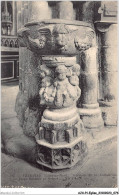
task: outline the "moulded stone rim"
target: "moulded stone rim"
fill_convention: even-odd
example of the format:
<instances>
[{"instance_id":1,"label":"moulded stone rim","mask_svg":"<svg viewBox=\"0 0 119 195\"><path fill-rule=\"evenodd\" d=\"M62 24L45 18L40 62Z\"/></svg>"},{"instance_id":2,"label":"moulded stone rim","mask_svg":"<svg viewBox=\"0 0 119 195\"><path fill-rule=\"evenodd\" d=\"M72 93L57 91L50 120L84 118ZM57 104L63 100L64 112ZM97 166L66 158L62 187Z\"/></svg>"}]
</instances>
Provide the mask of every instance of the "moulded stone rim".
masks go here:
<instances>
[{"instance_id":1,"label":"moulded stone rim","mask_svg":"<svg viewBox=\"0 0 119 195\"><path fill-rule=\"evenodd\" d=\"M103 24L110 24L108 25L113 24L117 24L117 22L115 21L110 21L112 20L108 21L110 20L105 20L103 21L95 21L94 24L102 23Z\"/></svg>"},{"instance_id":2,"label":"moulded stone rim","mask_svg":"<svg viewBox=\"0 0 119 195\"><path fill-rule=\"evenodd\" d=\"M66 131L66 125L68 129L69 128L78 123L80 120L79 114L77 112L77 115L73 117L66 120L60 121L55 121L51 120L53 121L44 118L43 116L42 118L42 122L39 123L40 127L42 127L47 128L48 131L47 125L50 127L51 126L53 126L53 130L56 130L56 131L62 129L63 129L63 125ZM54 128L55 126L55 129Z\"/></svg>"},{"instance_id":3,"label":"moulded stone rim","mask_svg":"<svg viewBox=\"0 0 119 195\"><path fill-rule=\"evenodd\" d=\"M26 27L34 25L39 25L43 26L41 24L47 25L48 24L63 24L72 25L89 27L94 30L94 25L90 23L84 21L72 20L57 19L48 19L46 20L36 20L38 21L32 20L32 21L25 24L24 26Z\"/></svg>"},{"instance_id":4,"label":"moulded stone rim","mask_svg":"<svg viewBox=\"0 0 119 195\"><path fill-rule=\"evenodd\" d=\"M43 113L43 117L48 120L56 121L60 121L58 122L63 121L70 119L73 119L71 118L75 115L76 117L78 109L75 107L66 107L68 108L55 109L49 110L51 109L45 109Z\"/></svg>"},{"instance_id":5,"label":"moulded stone rim","mask_svg":"<svg viewBox=\"0 0 119 195\"><path fill-rule=\"evenodd\" d=\"M80 116L83 115L88 116L91 117L89 116L94 116L100 113L101 113L100 107L96 107L98 108L78 108L79 110L79 114Z\"/></svg>"},{"instance_id":6,"label":"moulded stone rim","mask_svg":"<svg viewBox=\"0 0 119 195\"><path fill-rule=\"evenodd\" d=\"M113 22L109 21L105 22L107 21L96 21L98 22L94 22L94 24L96 28L99 32L104 33L108 31L110 26L114 24L115 24L116 26L117 22ZM105 24L106 24L106 25L105 26Z\"/></svg>"},{"instance_id":7,"label":"moulded stone rim","mask_svg":"<svg viewBox=\"0 0 119 195\"><path fill-rule=\"evenodd\" d=\"M72 149L73 145L74 147L76 143L77 145L80 141L84 141L83 136L79 136L81 137L77 137L76 139L69 143L67 142L59 142L52 144L45 141L47 140L39 140L38 138L38 141L36 136L36 141L38 145L48 147L46 148L53 149L61 149L68 148ZM63 144L58 144L61 143Z\"/></svg>"}]
</instances>

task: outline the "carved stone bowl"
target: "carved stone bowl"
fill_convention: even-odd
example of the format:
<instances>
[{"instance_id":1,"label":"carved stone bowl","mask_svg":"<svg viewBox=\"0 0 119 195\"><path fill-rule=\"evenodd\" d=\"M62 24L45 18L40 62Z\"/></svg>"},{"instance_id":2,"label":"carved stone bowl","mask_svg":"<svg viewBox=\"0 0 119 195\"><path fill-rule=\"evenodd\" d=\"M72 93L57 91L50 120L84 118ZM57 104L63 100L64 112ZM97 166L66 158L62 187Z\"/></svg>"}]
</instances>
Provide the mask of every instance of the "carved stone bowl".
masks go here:
<instances>
[{"instance_id":1,"label":"carved stone bowl","mask_svg":"<svg viewBox=\"0 0 119 195\"><path fill-rule=\"evenodd\" d=\"M20 29L18 32L19 43L21 47L26 47L30 50L41 55L74 55L78 53L80 51L85 50L91 47L93 43L93 40L95 35L93 27L90 23L88 23L80 21L74 21L55 19L49 19L51 20L46 20L35 22L30 22L26 24L25 24L24 28Z\"/></svg>"}]
</instances>

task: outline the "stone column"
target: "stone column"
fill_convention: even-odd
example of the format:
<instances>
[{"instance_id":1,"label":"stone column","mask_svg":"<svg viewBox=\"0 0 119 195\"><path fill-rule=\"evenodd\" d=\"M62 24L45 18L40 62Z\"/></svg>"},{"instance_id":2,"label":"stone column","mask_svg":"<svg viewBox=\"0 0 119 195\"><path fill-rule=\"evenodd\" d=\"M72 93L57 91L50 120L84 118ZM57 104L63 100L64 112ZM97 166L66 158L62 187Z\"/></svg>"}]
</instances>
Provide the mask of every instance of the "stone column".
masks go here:
<instances>
[{"instance_id":1,"label":"stone column","mask_svg":"<svg viewBox=\"0 0 119 195\"><path fill-rule=\"evenodd\" d=\"M17 4L17 32L18 30L19 29L21 28L21 12L22 2L18 1Z\"/></svg>"},{"instance_id":2,"label":"stone column","mask_svg":"<svg viewBox=\"0 0 119 195\"><path fill-rule=\"evenodd\" d=\"M62 19L73 20L75 19L75 15L73 7L73 3L69 1L61 1L57 3L57 6L58 18Z\"/></svg>"},{"instance_id":3,"label":"stone column","mask_svg":"<svg viewBox=\"0 0 119 195\"><path fill-rule=\"evenodd\" d=\"M29 2L29 17L28 21L30 22L31 21L36 21L44 19L50 19L51 17L51 10L49 6L48 7L48 2L46 1L31 1L33 2Z\"/></svg>"},{"instance_id":4,"label":"stone column","mask_svg":"<svg viewBox=\"0 0 119 195\"><path fill-rule=\"evenodd\" d=\"M27 106L23 104L27 101L23 101L25 100L24 95L24 68L25 64L24 63L25 55L24 57L25 52L24 54L25 47L23 47L24 43L23 42L20 48L19 46L19 91L17 95L15 106L15 110L17 114L17 118L18 116L20 126L24 127L23 126L24 120L24 110L26 107ZM23 3L25 2L17 2L17 25L18 23L17 28L17 32L18 30L18 29L22 28L24 24L23 19Z\"/></svg>"},{"instance_id":5,"label":"stone column","mask_svg":"<svg viewBox=\"0 0 119 195\"><path fill-rule=\"evenodd\" d=\"M104 122L104 124L109 126L113 125L117 125L117 82L118 84L117 75L117 32L117 24L111 24L107 23L106 25L98 23L96 26L99 33L100 33L101 39L100 48L101 46L101 66L102 84L102 90L103 94L102 101L100 101L100 104L102 111Z\"/></svg>"},{"instance_id":6,"label":"stone column","mask_svg":"<svg viewBox=\"0 0 119 195\"><path fill-rule=\"evenodd\" d=\"M24 4L24 23L25 25L28 21L28 4L27 0Z\"/></svg>"},{"instance_id":7,"label":"stone column","mask_svg":"<svg viewBox=\"0 0 119 195\"><path fill-rule=\"evenodd\" d=\"M97 101L98 91L98 85L97 87L98 77L97 63L96 54L97 48L95 47L93 47L82 53L81 58L81 74L80 79L82 94L81 92L81 97L80 102L81 100L81 105L79 111L80 115L85 127L88 128L98 128L103 126L103 122L101 112L101 110Z\"/></svg>"},{"instance_id":8,"label":"stone column","mask_svg":"<svg viewBox=\"0 0 119 195\"><path fill-rule=\"evenodd\" d=\"M102 118L101 109L99 108L98 99L98 68L97 53L96 36L94 33L94 37L92 47L85 51L81 53L81 61L80 59L81 67L81 73L80 77L81 89L82 93L81 94L80 103L78 106L80 107L79 110L80 115L85 127L88 128L92 129L93 128L98 128L103 126L103 122ZM82 17L83 21L86 21L91 23L93 27L94 13L94 2L84 2L82 8ZM89 32L88 36L91 37L91 35Z\"/></svg>"},{"instance_id":9,"label":"stone column","mask_svg":"<svg viewBox=\"0 0 119 195\"><path fill-rule=\"evenodd\" d=\"M53 169L60 169L69 168L76 164L79 160L81 162L87 153L87 147L83 135L83 124L80 118L76 105L76 103L81 93L79 86L80 65L76 63L76 55L80 52L88 49L93 46L94 31L91 25L85 22L62 20L42 20L38 22L33 20L33 21L26 24L25 27L18 32L20 44L24 43L27 48L33 54L29 56L30 60L30 67L33 73L38 73L33 75L29 84L28 99L28 108L25 112L26 118L24 128L34 132L34 136L37 143L37 163L46 167ZM45 108L40 119L37 114L39 114L39 109L35 109L39 107L39 104ZM31 98L30 94L34 94L33 98ZM34 98L36 93L38 98ZM33 111L29 113L29 109ZM36 124L35 118L37 120ZM39 80L40 86L38 83ZM36 90L36 92L32 93Z\"/></svg>"},{"instance_id":10,"label":"stone column","mask_svg":"<svg viewBox=\"0 0 119 195\"><path fill-rule=\"evenodd\" d=\"M21 12L22 2L16 2L17 4L17 32L19 28L20 29L22 27L21 20ZM22 64L20 60L19 61L19 87L21 90L21 86L20 86L22 82ZM20 52L20 48L19 47L19 59L22 59L22 57L20 57L21 55L22 56Z\"/></svg>"},{"instance_id":11,"label":"stone column","mask_svg":"<svg viewBox=\"0 0 119 195\"><path fill-rule=\"evenodd\" d=\"M93 1L85 1L81 3L83 4L82 7L82 11L81 16L82 20L88 22L93 23L94 19L94 6L95 2Z\"/></svg>"},{"instance_id":12,"label":"stone column","mask_svg":"<svg viewBox=\"0 0 119 195\"><path fill-rule=\"evenodd\" d=\"M17 4L16 6L17 2L13 1L15 2L12 2L13 18L13 27L11 33L11 35L17 35Z\"/></svg>"},{"instance_id":13,"label":"stone column","mask_svg":"<svg viewBox=\"0 0 119 195\"><path fill-rule=\"evenodd\" d=\"M37 75L38 73L36 68L41 62L40 58L34 53L27 49L26 45L25 45L21 35L19 32L19 40L21 40L19 50L19 68L20 72L19 87L19 92L16 101L15 109L20 122L20 124L23 128L25 134L29 136L34 137L35 132L38 128L38 124L40 119L39 115L41 115L38 113L42 112L42 109L39 105L38 99L39 97L39 89L40 81ZM18 2L18 19L19 17L18 24L19 28L24 27L25 23L46 18L49 19L51 16L51 12L47 2L44 2L33 1L29 2L21 2L23 3Z\"/></svg>"}]
</instances>

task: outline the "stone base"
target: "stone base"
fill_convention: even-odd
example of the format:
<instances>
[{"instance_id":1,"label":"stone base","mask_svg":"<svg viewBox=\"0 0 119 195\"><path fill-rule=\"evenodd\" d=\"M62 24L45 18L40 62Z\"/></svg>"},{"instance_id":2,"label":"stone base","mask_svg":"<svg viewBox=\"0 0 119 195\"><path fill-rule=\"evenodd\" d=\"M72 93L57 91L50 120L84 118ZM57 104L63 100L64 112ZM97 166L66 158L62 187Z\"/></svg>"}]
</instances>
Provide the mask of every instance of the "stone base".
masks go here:
<instances>
[{"instance_id":1,"label":"stone base","mask_svg":"<svg viewBox=\"0 0 119 195\"><path fill-rule=\"evenodd\" d=\"M82 138L83 125L78 114L76 106L73 106L69 108L57 109L46 109L43 114L41 121L39 124L39 132L36 136L37 148L37 161L39 164L52 169L62 169L69 168L76 164L78 161L82 161L82 160L87 152L87 147L85 143Z\"/></svg>"},{"instance_id":2,"label":"stone base","mask_svg":"<svg viewBox=\"0 0 119 195\"><path fill-rule=\"evenodd\" d=\"M117 119L118 121L117 112L117 105L113 104L111 103L113 102L108 102L100 101L100 107L102 111L102 116L104 121L104 125L107 126L117 126Z\"/></svg>"},{"instance_id":3,"label":"stone base","mask_svg":"<svg viewBox=\"0 0 119 195\"><path fill-rule=\"evenodd\" d=\"M52 169L56 170L61 169L71 168L73 166L78 162L82 162L84 158L87 153L87 146L85 142L83 141L81 137L80 137L70 143L63 142L58 144L52 144L48 143L44 140L38 140L37 142L38 146L37 148L38 152L37 159L37 163L46 167Z\"/></svg>"},{"instance_id":4,"label":"stone base","mask_svg":"<svg viewBox=\"0 0 119 195\"><path fill-rule=\"evenodd\" d=\"M99 107L94 109L83 108L79 108L79 113L80 117L83 122L85 128L93 129L94 128L99 128L103 126L104 124L102 117L101 110Z\"/></svg>"}]
</instances>

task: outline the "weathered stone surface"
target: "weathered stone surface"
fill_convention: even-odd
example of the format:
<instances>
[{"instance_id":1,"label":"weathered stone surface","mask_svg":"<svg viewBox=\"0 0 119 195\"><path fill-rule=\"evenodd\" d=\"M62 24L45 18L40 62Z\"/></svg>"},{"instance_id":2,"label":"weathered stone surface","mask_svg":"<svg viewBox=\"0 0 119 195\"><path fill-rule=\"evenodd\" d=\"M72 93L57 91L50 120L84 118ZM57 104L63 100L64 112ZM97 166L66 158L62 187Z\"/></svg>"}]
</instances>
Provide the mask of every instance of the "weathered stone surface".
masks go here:
<instances>
[{"instance_id":1,"label":"weathered stone surface","mask_svg":"<svg viewBox=\"0 0 119 195\"><path fill-rule=\"evenodd\" d=\"M30 138L24 135L22 130L19 125L17 120L14 116L14 125L13 123L13 119L11 120L5 121L7 122L2 121L2 128L1 134L2 138L3 148L4 152L12 156L20 158L30 162L35 162L36 160L36 144L35 139ZM17 131L16 129L17 127Z\"/></svg>"},{"instance_id":2,"label":"weathered stone surface","mask_svg":"<svg viewBox=\"0 0 119 195\"><path fill-rule=\"evenodd\" d=\"M18 90L18 85L14 86L14 82L12 82L11 85L6 83L6 84L2 85L1 89L2 93L2 118L1 131L5 134L13 137L17 135L19 137L18 141L19 145L19 149L23 158L23 160L21 159L10 156L12 153L5 154L1 153L1 183L2 187L16 187L20 186L27 187L46 187L60 187L58 188L65 187L98 187L110 187L115 186L117 179L117 150L116 152L117 146L117 127L109 127L111 128L103 127L101 130L97 129L92 133L92 131L85 134L82 136L87 140L88 150L88 155L86 159L84 157L83 166L81 161L75 166L70 169L60 170L60 173L55 171L54 173L46 169L44 170L43 166L39 168L36 164L35 157L31 151L33 151L29 145L27 149L29 148L29 152L25 153L23 157L23 150L21 150L21 138L18 133L23 130L19 127L15 112L13 113L14 104ZM26 161L33 157L34 158L34 164L30 163L33 161ZM29 144L28 140L24 140L24 144ZM6 136L2 136L3 141L7 139ZM14 143L14 139L10 140ZM18 157L17 154L16 152L16 157ZM12 150L9 148L10 152ZM35 155L35 149L34 152Z\"/></svg>"},{"instance_id":3,"label":"weathered stone surface","mask_svg":"<svg viewBox=\"0 0 119 195\"><path fill-rule=\"evenodd\" d=\"M85 51L81 54L81 70L80 81L81 91L81 95L80 102L81 100L79 111L82 121L83 119L84 127L89 128L94 128L101 127L103 124L102 116L101 114L101 110L97 101L98 97L97 88L98 90L98 81L97 62L96 55L97 51L96 46L94 46L89 49Z\"/></svg>"},{"instance_id":4,"label":"weathered stone surface","mask_svg":"<svg viewBox=\"0 0 119 195\"><path fill-rule=\"evenodd\" d=\"M39 68L40 75L41 79L41 88L39 92L40 100L40 105L47 105L47 109L43 111L43 116L39 125L39 132L36 136L36 140L38 144L38 151L37 162L40 164L52 169L58 169L69 168L75 164L81 157L81 161L84 156L82 156L86 151L83 152L81 148L81 150L77 146L77 153L73 152L73 147L76 147L75 145L78 144L81 139L81 132L83 127L79 124L83 124L80 119L75 105L80 95L80 90L78 86L79 82L78 77L80 73L80 68L78 64L76 64L76 59L73 57L63 57L55 56L57 57L48 56L42 58L43 60L42 64ZM73 154L73 161L72 159Z\"/></svg>"},{"instance_id":5,"label":"weathered stone surface","mask_svg":"<svg viewBox=\"0 0 119 195\"><path fill-rule=\"evenodd\" d=\"M43 145L45 144L42 142L39 143L38 150L37 162L42 165L44 165L49 168L54 169L58 169L69 168L75 164L79 161L83 161L82 160L87 153L87 148L86 143L79 139L77 144L77 140L68 145L62 145L64 144L57 146L53 146L50 144Z\"/></svg>"},{"instance_id":6,"label":"weathered stone surface","mask_svg":"<svg viewBox=\"0 0 119 195\"><path fill-rule=\"evenodd\" d=\"M26 135L35 136L38 146L38 163L52 169L58 169L69 168L78 162L78 160L82 160L87 151L86 143L82 140L81 135L84 129L77 110L76 107L76 103L80 96L81 92L79 85L80 66L77 64L75 55L80 52L89 49L94 43L94 31L91 24L82 22L75 21L75 23L65 20L43 20L38 22L36 21L27 23L18 33L19 41L21 46L26 48L32 52L30 59L26 62L28 69L24 68L23 71L26 69L25 74L22 75L23 82L27 89L28 93L28 107L25 111L23 128ZM40 120L39 109L40 104L48 107L46 108L42 114L43 116ZM30 83L25 79L25 75L29 74L30 69L32 77L28 79ZM53 158L57 157L58 158L54 164ZM62 7L62 2L58 4ZM82 143L86 146L83 148ZM56 155L57 151L60 155ZM38 127L38 122L39 124L39 130Z\"/></svg>"},{"instance_id":7,"label":"weathered stone surface","mask_svg":"<svg viewBox=\"0 0 119 195\"><path fill-rule=\"evenodd\" d=\"M109 23L108 26L105 31L104 24L102 28L101 29L101 25L97 24L97 28L100 33L101 39L100 45L101 51L101 66L102 92L102 100L100 101L100 105L102 110L102 114L105 126L106 125L117 125L117 83L118 83L117 80L117 24L113 24Z\"/></svg>"},{"instance_id":8,"label":"weathered stone surface","mask_svg":"<svg viewBox=\"0 0 119 195\"><path fill-rule=\"evenodd\" d=\"M27 109L25 112L25 117L24 121L23 130L25 134L31 137L34 137L38 132L38 127L39 117L39 113L38 109L34 110L32 110L28 108Z\"/></svg>"},{"instance_id":9,"label":"weathered stone surface","mask_svg":"<svg viewBox=\"0 0 119 195\"><path fill-rule=\"evenodd\" d=\"M117 105L112 105L111 103L111 106L107 107L106 105L105 107L105 102L103 102L103 104L100 100L100 106L102 111L102 115L104 122L105 125L108 126L117 126L118 122L117 113ZM103 105L102 107L101 104Z\"/></svg>"},{"instance_id":10,"label":"weathered stone surface","mask_svg":"<svg viewBox=\"0 0 119 195\"><path fill-rule=\"evenodd\" d=\"M31 52L29 56L26 56L31 60L27 63L28 70L22 67L22 72L23 88L28 91L29 97L34 101L36 96L38 101L34 107L38 107L37 111L31 108L28 101L28 106L25 117L22 117L24 122L24 132L32 136L36 135L37 139L45 140L51 144L55 144L59 141L67 141L68 143L72 142L74 136L79 137L73 121L72 125L63 121L68 120L69 114L68 111L65 117L63 108L69 108L70 105L75 105L81 93L80 103L82 108L79 111L85 127L92 128L100 127L103 123L99 106L97 101L98 97L97 95L98 91L98 78L97 63L96 38L94 29L90 23L75 21L69 21L75 16L73 4L72 2L58 2L56 7L59 12L59 19L64 18L67 20L44 20L44 9L40 14L38 11L37 3L30 4L31 14L29 21L19 32L20 45ZM82 12L83 20L93 23L94 19L94 2L82 2ZM113 99L114 93L113 88L108 85L107 90L104 95L105 99ZM82 59L81 70L75 59L74 55L81 53ZM44 6L48 13L48 18L51 18L50 12L53 6L49 7L46 1ZM112 81L111 74L106 72L103 82L106 83L105 80ZM48 108L43 113L39 108L40 104ZM57 109L62 110L64 119L62 119L60 112L55 112ZM106 55L110 55L110 50L104 48ZM107 44L109 38L108 33L106 39L104 39ZM33 10L37 10L34 18L33 14ZM39 111L42 113L43 117L38 115ZM81 71L80 79L80 84L78 78ZM58 125L62 126L63 129L59 128ZM35 133L31 134L33 128ZM68 9L71 11L69 16ZM82 93L80 90L79 86L81 86ZM107 71L104 66L104 72ZM36 18L41 19L39 22ZM109 67L111 67L111 59ZM109 90L111 94L107 94ZM26 115L30 112L30 116ZM32 118L32 126L30 124ZM40 127L38 131L38 123ZM53 127L50 131L51 125ZM71 117L70 120L74 121ZM65 13L65 7L67 8ZM109 31L113 32L113 29ZM113 56L113 60L114 58L116 55ZM79 126L81 126L80 122Z\"/></svg>"},{"instance_id":11,"label":"weathered stone surface","mask_svg":"<svg viewBox=\"0 0 119 195\"><path fill-rule=\"evenodd\" d=\"M25 116L24 117L25 113L25 112L28 106L28 94L25 90L25 92L21 91L21 89L20 89L17 95L16 100L15 106L15 110L17 114L17 116L19 120L20 126L22 126L23 127Z\"/></svg>"},{"instance_id":12,"label":"weathered stone surface","mask_svg":"<svg viewBox=\"0 0 119 195\"><path fill-rule=\"evenodd\" d=\"M83 1L82 10L82 17L81 17L83 21L84 21L88 22L93 23L94 19L94 10L95 2L93 1L85 1L84 3Z\"/></svg>"},{"instance_id":13,"label":"weathered stone surface","mask_svg":"<svg viewBox=\"0 0 119 195\"><path fill-rule=\"evenodd\" d=\"M8 86L2 86L2 120L1 129L2 133L3 151L5 151L6 150L7 155L5 155L9 158L10 156L8 155L11 150L10 155L14 155L14 153L12 153L12 151L14 152L16 147L16 141L14 142L16 135L17 137L17 145L19 145L19 152L17 149L17 153L15 153L16 158L17 157L21 158L21 156L30 162L34 162L31 160L29 161L30 158L33 158L35 164L35 150L34 145L35 147L35 141L33 138L32 140L34 143L33 145L29 143L28 139L31 139L26 136L26 140L23 141L25 146L26 144L27 146L27 150L26 150L24 146L24 150L21 150L22 146L21 145L23 144L21 140L23 138L20 136L21 132L23 136L23 131L20 127L17 120L15 112L13 112L14 103L16 98L16 95L18 91L18 86L17 84L14 88L14 83L12 83L10 88L9 84L5 84ZM116 146L114 135L116 139L117 128L115 127L105 128L105 127L100 130L98 129L94 130L92 134L92 132L83 134L83 138L87 140L88 150L88 160L89 158L89 153L91 153L91 162L90 167L92 167L92 163L94 163L94 157L97 159L95 156L96 155L100 158L97 150L95 151L95 155L93 154L91 148L90 150L90 146L91 144L93 150L94 148L94 143L97 149L96 145L98 144L100 151L104 156L104 146L107 146L107 148L110 152L110 143L113 143L113 146L117 147ZM6 173L5 169L2 169L2 174L4 170L4 174L2 176L2 181L3 183L3 178L6 179L4 185L9 183L7 183L7 181L11 183L11 186L16 180L18 181L18 185L20 185L19 183L18 176L19 178L18 171L18 164L13 165L11 162L11 166L6 170L10 170ZM31 169L30 168L36 167L36 165L30 165L26 162L24 160L24 164L27 166L23 165L24 169L21 169L21 164L19 164L19 172L21 175L25 173L24 171L30 166L29 171L28 169L27 175ZM70 178L71 173L70 171L72 170L73 175L75 170L76 174L78 169L79 171L79 167L83 174L82 167L82 162L81 162L71 170L64 170L60 172L64 173L66 171L69 175ZM97 171L97 167L103 167L104 170L108 172L105 173L110 173L110 170L113 170L111 169L106 169L108 162L110 162L108 158L106 158L105 166L100 166L104 163L101 164L97 161L99 164L96 164L95 169L96 167L95 171ZM7 176L8 173L12 175L9 175L12 177L13 171L17 174L13 181L9 180ZM9 146L12 146L13 148L13 144L7 145L9 147L7 153L6 146L3 144L8 142L8 137L10 144L13 140L14 146L14 150ZM36 169L36 174L39 170L41 174L46 174L46 171L37 168ZM40 181L40 179L36 186L36 184L34 180L34 184L37 188L38 186ZM17 162L19 163L23 160L17 159ZM30 153L32 152L30 151L34 151L34 155ZM59 187L61 187L61 183L59 181ZM4 160L3 162L3 168L5 165ZM106 156L107 154L107 149L105 152ZM117 153L113 151L112 153L116 154ZM44 178L47 178L46 175L44 175ZM26 155L25 149L28 153ZM87 162L85 158L84 157L84 161ZM112 156L109 155L111 160ZM11 106L9 106L9 101ZM116 160L114 161L114 157L113 160L114 163ZM14 170L15 166L17 168ZM114 167L114 171L115 169L115 165ZM34 175L34 171L33 169L33 173ZM49 174L49 172L48 171L47 174ZM41 182L40 185L42 187ZM10 140L12 137L11 142ZM56 174L59 175L59 173ZM26 186L26 184L23 185ZM5 140L6 142L3 141ZM18 153L20 152L21 154Z\"/></svg>"},{"instance_id":14,"label":"weathered stone surface","mask_svg":"<svg viewBox=\"0 0 119 195\"><path fill-rule=\"evenodd\" d=\"M28 2L29 4L28 6L29 10L28 17L28 21L36 21L40 19L50 19L51 17L51 10L49 6L48 7L48 2L44 1L30 1Z\"/></svg>"},{"instance_id":15,"label":"weathered stone surface","mask_svg":"<svg viewBox=\"0 0 119 195\"><path fill-rule=\"evenodd\" d=\"M71 65L71 67L66 67L65 62L61 62L62 63L57 64L57 61L60 61L57 56L57 58L55 58L55 63L53 63L53 69L51 65L51 67L49 67L49 63L45 65L41 65L39 69L41 80L42 78L41 85L42 86L39 93L40 97L40 104L45 104L49 106L49 107L56 108L70 107L70 105L75 104L75 103L80 95L80 90L78 86L79 82L78 77L80 72L80 68L78 64ZM65 61L67 61L66 60L68 57L65 57ZM70 57L69 56L70 60L72 60L72 57ZM53 61L51 56L51 62ZM45 57L44 59L44 64L45 62ZM49 59L50 61L50 56Z\"/></svg>"},{"instance_id":16,"label":"weathered stone surface","mask_svg":"<svg viewBox=\"0 0 119 195\"><path fill-rule=\"evenodd\" d=\"M14 186L21 188L21 187L28 188L62 188L70 188L85 188L101 188L99 187L107 188L116 187L117 185L117 159L116 161L117 155L116 157L117 151L116 143L117 144L116 140L112 140L106 144L105 144L101 142L99 147L88 154L88 157L84 162L83 166L79 163L71 169L68 169L60 171L60 173L55 171L53 174L53 172L49 172L49 170L39 169L31 164L21 159L18 159L2 153L1 156L1 187L11 188ZM99 133L102 135L103 139L106 139L107 133L108 131L108 135L117 131L116 130L114 126L113 128L109 129L104 128L102 132ZM99 135L96 139L96 141L99 141ZM98 134L96 131L96 137ZM95 140L94 138L93 141ZM109 164L108 166L106 165Z\"/></svg>"},{"instance_id":17,"label":"weathered stone surface","mask_svg":"<svg viewBox=\"0 0 119 195\"><path fill-rule=\"evenodd\" d=\"M60 1L62 2L58 2L56 6L57 6L58 16L58 18L63 19L70 20L74 20L75 18L75 16L73 6L73 2L68 1L70 2L66 1Z\"/></svg>"},{"instance_id":18,"label":"weathered stone surface","mask_svg":"<svg viewBox=\"0 0 119 195\"><path fill-rule=\"evenodd\" d=\"M22 37L26 45L30 50L40 54L41 55L57 55L70 54L74 55L74 54L78 53L78 51L84 50L90 48L92 45L92 41L94 37L94 33L93 26L89 23L84 23L80 21L75 21L75 25L72 21L67 22L67 20L60 21L57 19L53 19L55 20L47 20L36 22L31 22L25 25L25 28L19 30L18 34L20 37L20 41ZM46 27L46 26L47 24L50 24ZM74 25L73 27L72 29L72 25Z\"/></svg>"},{"instance_id":19,"label":"weathered stone surface","mask_svg":"<svg viewBox=\"0 0 119 195\"><path fill-rule=\"evenodd\" d=\"M81 119L83 122L85 128L92 129L97 129L97 127L100 128L104 125L104 123L102 119L102 115L101 110L99 107L90 108L88 107L86 108L79 108L79 112Z\"/></svg>"}]
</instances>

